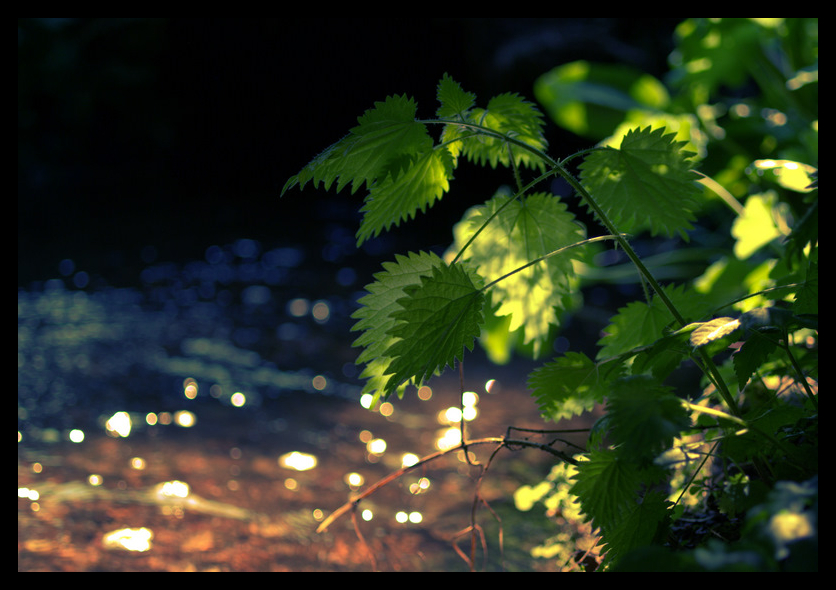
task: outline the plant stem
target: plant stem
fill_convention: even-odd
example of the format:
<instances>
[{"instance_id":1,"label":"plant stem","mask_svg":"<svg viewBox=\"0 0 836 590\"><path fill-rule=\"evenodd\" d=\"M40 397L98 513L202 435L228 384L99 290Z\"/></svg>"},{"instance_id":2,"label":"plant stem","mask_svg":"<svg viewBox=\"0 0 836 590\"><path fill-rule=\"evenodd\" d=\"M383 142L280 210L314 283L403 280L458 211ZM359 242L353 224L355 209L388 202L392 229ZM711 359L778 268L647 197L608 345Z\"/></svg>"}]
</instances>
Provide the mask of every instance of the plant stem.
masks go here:
<instances>
[{"instance_id":1,"label":"plant stem","mask_svg":"<svg viewBox=\"0 0 836 590\"><path fill-rule=\"evenodd\" d=\"M507 136L494 130L476 124L453 121L437 120L425 120L424 123L433 123L454 124L477 130L487 135L517 146L536 155L571 186L594 213L607 230L622 248L628 257L681 327L686 325L685 319L664 291L661 286L630 245L624 234L619 233L616 227L592 196L564 166L562 162L557 161L541 150L515 138ZM733 414L739 416L739 408L710 356L703 350L699 348L698 353L702 359L703 369ZM612 148L597 148L601 149L614 149Z\"/></svg>"},{"instance_id":2,"label":"plant stem","mask_svg":"<svg viewBox=\"0 0 836 590\"><path fill-rule=\"evenodd\" d=\"M585 245L596 242L612 239L616 239L620 236L610 235L605 235L583 240L563 247L550 252L531 261L511 271L492 281L479 290L484 291L501 281L529 267L572 248Z\"/></svg>"}]
</instances>

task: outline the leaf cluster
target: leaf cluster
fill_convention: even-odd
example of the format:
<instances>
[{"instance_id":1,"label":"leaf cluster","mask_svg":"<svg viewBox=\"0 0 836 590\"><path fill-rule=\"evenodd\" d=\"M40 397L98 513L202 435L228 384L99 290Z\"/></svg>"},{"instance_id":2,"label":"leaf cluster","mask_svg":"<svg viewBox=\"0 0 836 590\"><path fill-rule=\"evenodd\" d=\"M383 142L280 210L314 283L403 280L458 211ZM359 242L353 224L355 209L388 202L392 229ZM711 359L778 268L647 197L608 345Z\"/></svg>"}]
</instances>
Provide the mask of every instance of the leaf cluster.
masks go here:
<instances>
[{"instance_id":1,"label":"leaf cluster","mask_svg":"<svg viewBox=\"0 0 836 590\"><path fill-rule=\"evenodd\" d=\"M431 208L447 191L459 162L508 168L514 183L466 212L453 229L453 242L444 257L422 251L399 255L375 275L353 316L366 392L376 400L420 384L460 359L477 341L501 358L516 339L538 354L578 300L578 290L592 264L591 245L599 240L614 240L633 264L647 297L617 309L604 329L596 356L572 351L546 362L530 374L527 382L544 420L556 422L605 407L578 462L569 493L577 499L583 515L599 529L608 566L632 568L659 547L668 552L684 511L719 510L731 520L756 509L781 481L805 481L817 474L817 336L818 292L817 185L763 176L785 165L749 158L754 171L741 195L735 185L748 174L735 158L718 160L712 156L716 144L725 147L719 121L702 108L687 112L696 100L700 105L723 84L736 83L740 73L730 61L708 78L688 69L693 60L710 59L691 35L732 35L748 51L765 26L780 43L788 38L776 24L724 19L685 22L680 30L683 65L669 83L681 93L671 98L659 81L586 65L550 72L534 88L554 122L569 125L572 103L559 93L573 87L578 103L598 101L601 78L618 84L605 107L624 110L624 123L596 147L559 162L547 154L541 110L515 93L492 97L484 108L446 73L438 83L436 118L419 120L413 99L393 95L363 114L349 134L316 157L285 185L283 193L295 185L366 191L358 244ZM726 250L695 279L662 285L637 254L625 233L678 238L684 242L699 234L699 223L725 218ZM537 188L541 180L561 175L610 234L589 238L561 196ZM684 392L667 383L683 364L699 369L703 377ZM681 562L706 569L723 554L715 544ZM806 136L794 145L796 158L810 153L811 140ZM803 117L805 105L782 101L793 116ZM567 171L567 161L581 156L578 178ZM576 126L588 134L596 132L593 126ZM729 548L725 558L733 561L737 554ZM428 130L440 126L437 140Z\"/></svg>"}]
</instances>

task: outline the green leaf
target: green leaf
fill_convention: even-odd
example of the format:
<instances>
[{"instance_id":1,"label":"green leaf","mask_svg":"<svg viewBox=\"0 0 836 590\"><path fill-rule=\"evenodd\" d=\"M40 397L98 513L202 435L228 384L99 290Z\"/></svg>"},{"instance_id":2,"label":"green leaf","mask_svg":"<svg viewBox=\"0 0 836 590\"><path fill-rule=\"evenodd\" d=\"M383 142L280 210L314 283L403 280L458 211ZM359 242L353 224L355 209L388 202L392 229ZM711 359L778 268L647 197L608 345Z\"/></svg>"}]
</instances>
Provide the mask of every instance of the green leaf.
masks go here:
<instances>
[{"instance_id":1,"label":"green leaf","mask_svg":"<svg viewBox=\"0 0 836 590\"><path fill-rule=\"evenodd\" d=\"M389 373L388 368L391 361L389 350L398 339L389 333L396 323L395 314L404 308L397 302L405 296L405 289L410 286L420 284L422 276L432 275L432 269L443 264L440 258L434 254L425 252L415 253L410 252L407 256L396 255L395 262L387 262L383 264L384 271L374 275L375 282L366 286L367 294L358 300L360 307L351 317L357 320L351 331L364 331L354 342L352 346L364 348L356 360L357 364L366 363L366 368L360 377L368 379L362 393L374 392L377 398L383 394ZM400 396L403 392L403 386L398 391Z\"/></svg>"},{"instance_id":2,"label":"green leaf","mask_svg":"<svg viewBox=\"0 0 836 590\"><path fill-rule=\"evenodd\" d=\"M664 387L653 377L641 375L622 378L614 382L607 404L613 444L619 445L619 451L636 463L646 464L671 445L673 438L690 426L690 417L681 400L671 393L670 388Z\"/></svg>"},{"instance_id":3,"label":"green leaf","mask_svg":"<svg viewBox=\"0 0 836 590\"><path fill-rule=\"evenodd\" d=\"M598 366L583 353L567 352L564 357L559 357L535 370L529 376L527 384L536 400L543 418L557 422L592 410L596 403L601 403L607 391L610 380Z\"/></svg>"},{"instance_id":4,"label":"green leaf","mask_svg":"<svg viewBox=\"0 0 836 590\"><path fill-rule=\"evenodd\" d=\"M454 228L454 245L450 252L460 251L476 232L487 224L464 252L463 256L486 281L493 281L548 253L585 239L585 232L558 197L544 193L536 193L512 201L508 194L500 193L482 205L471 208ZM535 356L547 338L550 325L558 325L558 316L554 308L565 309L578 283L573 263L584 258L584 248L578 247L544 260L502 280L491 287L490 298L498 305L497 316L511 315L509 331L524 329L524 343L534 342Z\"/></svg>"},{"instance_id":5,"label":"green leaf","mask_svg":"<svg viewBox=\"0 0 836 590\"><path fill-rule=\"evenodd\" d=\"M670 519L670 512L669 508L673 503L665 499L664 493L656 491L651 491L626 511L617 525L606 531L602 538L604 546L607 552L607 560L611 562L616 561L628 552L635 549L664 541L664 537L659 533L665 531Z\"/></svg>"},{"instance_id":6,"label":"green leaf","mask_svg":"<svg viewBox=\"0 0 836 590\"><path fill-rule=\"evenodd\" d=\"M781 217L780 213L776 204L778 198L776 193L771 190L763 194L753 194L747 198L743 212L734 220L731 231L732 235L736 240L734 247L734 254L738 259L743 260L747 259L760 249L782 235L776 220ZM783 219L781 223L787 223Z\"/></svg>"},{"instance_id":7,"label":"green leaf","mask_svg":"<svg viewBox=\"0 0 836 590\"><path fill-rule=\"evenodd\" d=\"M660 381L662 381L681 364L691 351L687 345L689 338L689 330L683 329L660 338L650 346L635 356L631 368L632 374L636 375L648 373Z\"/></svg>"},{"instance_id":8,"label":"green leaf","mask_svg":"<svg viewBox=\"0 0 836 590\"><path fill-rule=\"evenodd\" d=\"M702 193L696 182L698 177L691 167L692 152L683 150L684 142L675 141L674 134L665 134L665 128L654 129L648 128L632 130L626 134L618 150L606 149L590 153L580 166L582 182L620 232L635 233L649 228L652 235L663 234L670 236L678 234L686 240Z\"/></svg>"},{"instance_id":9,"label":"green leaf","mask_svg":"<svg viewBox=\"0 0 836 590\"><path fill-rule=\"evenodd\" d=\"M495 97L490 100L486 109L477 108L472 110L469 117L469 122L482 126L525 143L541 151L546 149L547 143L542 131L544 125L543 116L533 103L528 102L517 94L506 93ZM544 162L530 152L518 146L508 143L502 139L484 135L464 140L462 149L465 156L471 161L481 164L489 163L494 168L499 164L510 167L512 154L516 166L524 165L530 168L545 170Z\"/></svg>"},{"instance_id":10,"label":"green leaf","mask_svg":"<svg viewBox=\"0 0 836 590\"><path fill-rule=\"evenodd\" d=\"M818 263L811 261L807 267L806 276L803 286L796 295L793 306L793 310L797 313L802 314L818 314Z\"/></svg>"},{"instance_id":11,"label":"green leaf","mask_svg":"<svg viewBox=\"0 0 836 590\"><path fill-rule=\"evenodd\" d=\"M742 390L754 372L764 364L777 347L777 340L773 337L778 335L778 329L768 327L755 331L732 357L735 373L738 378L739 388ZM775 332L772 336L765 332Z\"/></svg>"},{"instance_id":12,"label":"green leaf","mask_svg":"<svg viewBox=\"0 0 836 590\"><path fill-rule=\"evenodd\" d=\"M618 355L639 347L651 344L663 336L665 327L673 322L674 318L658 297L654 296L649 304L642 302L633 302L618 311L604 331L606 335L598 342L602 347L597 356L598 360ZM663 288L669 298L685 318L702 317L707 311L703 297L693 291L687 290L682 286L668 286Z\"/></svg>"},{"instance_id":13,"label":"green leaf","mask_svg":"<svg viewBox=\"0 0 836 590\"><path fill-rule=\"evenodd\" d=\"M635 505L642 476L633 463L611 449L589 451L588 460L579 462L570 493L578 497L582 511L595 525L607 530L616 525L625 513Z\"/></svg>"},{"instance_id":14,"label":"green leaf","mask_svg":"<svg viewBox=\"0 0 836 590\"><path fill-rule=\"evenodd\" d=\"M452 155L445 149L426 152L410 160L406 169L396 176L389 176L384 180L376 182L367 197L361 211L364 215L361 225L357 233L357 242L358 246L368 239L378 235L383 229L388 230L392 224L399 225L401 221L413 218L418 210L424 212L449 189L449 180L452 179L453 165Z\"/></svg>"},{"instance_id":15,"label":"green leaf","mask_svg":"<svg viewBox=\"0 0 836 590\"><path fill-rule=\"evenodd\" d=\"M437 97L440 104L436 114L440 118L459 118L463 120L467 112L474 106L476 97L473 93L463 91L460 85L456 82L446 73L445 73L438 85L437 92Z\"/></svg>"},{"instance_id":16,"label":"green leaf","mask_svg":"<svg viewBox=\"0 0 836 590\"><path fill-rule=\"evenodd\" d=\"M741 322L737 319L729 317L719 317L706 322L701 322L696 325L691 333L690 340L691 345L698 348L721 341L738 330L741 326Z\"/></svg>"},{"instance_id":17,"label":"green leaf","mask_svg":"<svg viewBox=\"0 0 836 590\"><path fill-rule=\"evenodd\" d=\"M736 88L745 83L751 76L752 64L759 63L763 48L771 46L777 34L776 28L759 23L759 19L733 18L711 19L686 19L678 25L676 31L677 53L670 79L674 85L688 90L695 104L703 104L710 100L721 85Z\"/></svg>"},{"instance_id":18,"label":"green leaf","mask_svg":"<svg viewBox=\"0 0 836 590\"><path fill-rule=\"evenodd\" d=\"M534 90L536 99L542 104L552 119L559 125L577 134L597 141L609 136L628 114L635 112L657 112L669 106L670 98L663 84L658 80L649 75L621 64L604 64L585 61L575 61L557 67L538 78L535 82Z\"/></svg>"},{"instance_id":19,"label":"green leaf","mask_svg":"<svg viewBox=\"0 0 836 590\"><path fill-rule=\"evenodd\" d=\"M460 359L465 348L471 350L484 320L483 314L484 294L476 286L472 275L461 264L433 266L431 276L422 275L420 285L412 285L405 288L405 296L395 303L403 309L392 313L398 323L388 333L397 339L387 353L392 359L387 371L392 374L387 383L385 393L390 393L406 381L414 379L416 383L421 383L434 373L455 364L456 359Z\"/></svg>"},{"instance_id":20,"label":"green leaf","mask_svg":"<svg viewBox=\"0 0 836 590\"><path fill-rule=\"evenodd\" d=\"M348 135L328 148L288 181L283 189L282 194L297 183L301 189L311 180L316 188L321 181L327 191L336 180L338 192L351 182L353 193L364 184L369 188L377 180L381 180L393 170L393 163L404 156L411 157L430 150L433 143L425 125L415 120L417 107L414 101L404 96L390 96L384 102L376 102L374 107L358 118L359 125L351 129Z\"/></svg>"}]
</instances>

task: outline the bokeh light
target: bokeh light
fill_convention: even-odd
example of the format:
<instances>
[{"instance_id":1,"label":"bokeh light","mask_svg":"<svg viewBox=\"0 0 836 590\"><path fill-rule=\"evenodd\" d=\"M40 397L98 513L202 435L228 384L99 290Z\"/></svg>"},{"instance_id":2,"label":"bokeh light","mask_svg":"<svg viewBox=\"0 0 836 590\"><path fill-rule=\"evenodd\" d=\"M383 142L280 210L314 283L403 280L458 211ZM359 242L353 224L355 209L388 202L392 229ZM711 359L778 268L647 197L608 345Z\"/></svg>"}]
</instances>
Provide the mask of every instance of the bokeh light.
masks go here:
<instances>
[{"instance_id":1,"label":"bokeh light","mask_svg":"<svg viewBox=\"0 0 836 590\"><path fill-rule=\"evenodd\" d=\"M195 415L191 412L187 411L179 411L174 414L174 422L179 426L186 428L193 427L196 423L197 420Z\"/></svg>"},{"instance_id":2,"label":"bokeh light","mask_svg":"<svg viewBox=\"0 0 836 590\"><path fill-rule=\"evenodd\" d=\"M102 543L104 548L109 549L118 549L130 551L143 552L150 550L153 534L150 529L143 527L135 529L127 528L112 531L103 535Z\"/></svg>"},{"instance_id":3,"label":"bokeh light","mask_svg":"<svg viewBox=\"0 0 836 590\"><path fill-rule=\"evenodd\" d=\"M108 433L114 436L127 437L130 435L132 425L130 415L126 412L122 411L116 413L106 421L105 426Z\"/></svg>"},{"instance_id":4,"label":"bokeh light","mask_svg":"<svg viewBox=\"0 0 836 590\"><path fill-rule=\"evenodd\" d=\"M313 455L296 451L292 451L281 456L278 461L280 466L298 471L307 471L316 467L318 462L317 457Z\"/></svg>"}]
</instances>

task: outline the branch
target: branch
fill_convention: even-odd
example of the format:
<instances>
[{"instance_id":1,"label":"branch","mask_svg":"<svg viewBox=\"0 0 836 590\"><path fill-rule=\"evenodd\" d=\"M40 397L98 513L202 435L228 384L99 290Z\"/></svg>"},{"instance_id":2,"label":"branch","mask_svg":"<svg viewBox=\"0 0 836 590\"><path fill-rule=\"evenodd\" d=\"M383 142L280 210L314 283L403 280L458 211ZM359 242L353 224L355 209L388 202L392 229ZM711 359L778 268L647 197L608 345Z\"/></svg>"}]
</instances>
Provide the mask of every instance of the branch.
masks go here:
<instances>
[{"instance_id":1,"label":"branch","mask_svg":"<svg viewBox=\"0 0 836 590\"><path fill-rule=\"evenodd\" d=\"M556 456L565 461L574 465L578 464L574 458L565 453L547 445L526 440L510 439L506 437L488 437L469 441L464 441L457 446L430 454L411 465L403 467L393 472L371 485L361 493L352 498L329 515L316 529L317 534L326 531L331 524L366 498L370 496L383 487L407 473L450 453L465 450L471 446L490 444L498 444L505 447L525 447L536 448Z\"/></svg>"}]
</instances>

